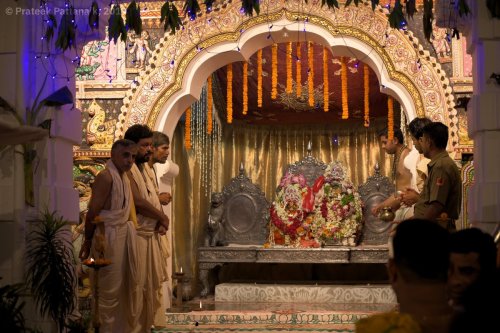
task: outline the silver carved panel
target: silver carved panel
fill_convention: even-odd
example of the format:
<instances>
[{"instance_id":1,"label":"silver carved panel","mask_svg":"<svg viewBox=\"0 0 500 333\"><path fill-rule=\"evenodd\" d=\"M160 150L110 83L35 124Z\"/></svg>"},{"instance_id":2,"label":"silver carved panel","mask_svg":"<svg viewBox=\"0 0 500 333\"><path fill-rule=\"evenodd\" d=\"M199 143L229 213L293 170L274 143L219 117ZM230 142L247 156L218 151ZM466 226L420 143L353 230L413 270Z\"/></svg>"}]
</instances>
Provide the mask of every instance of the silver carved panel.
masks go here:
<instances>
[{"instance_id":1,"label":"silver carved panel","mask_svg":"<svg viewBox=\"0 0 500 333\"><path fill-rule=\"evenodd\" d=\"M269 211L269 203L259 186L255 185L245 174L245 171L241 165L239 175L235 177L224 187L222 191L224 206L224 222L225 240L227 243L251 245L261 245L266 242L268 233Z\"/></svg>"},{"instance_id":2,"label":"silver carved panel","mask_svg":"<svg viewBox=\"0 0 500 333\"><path fill-rule=\"evenodd\" d=\"M381 175L378 163L374 168L375 170L374 175L369 177L365 183L359 186L358 191L364 204L363 211L363 215L364 223L361 241L363 244L370 245L378 245L387 244L391 226L391 224L383 221L371 213L372 208L384 201L387 197L393 193L394 187L391 181L386 177Z\"/></svg>"}]
</instances>

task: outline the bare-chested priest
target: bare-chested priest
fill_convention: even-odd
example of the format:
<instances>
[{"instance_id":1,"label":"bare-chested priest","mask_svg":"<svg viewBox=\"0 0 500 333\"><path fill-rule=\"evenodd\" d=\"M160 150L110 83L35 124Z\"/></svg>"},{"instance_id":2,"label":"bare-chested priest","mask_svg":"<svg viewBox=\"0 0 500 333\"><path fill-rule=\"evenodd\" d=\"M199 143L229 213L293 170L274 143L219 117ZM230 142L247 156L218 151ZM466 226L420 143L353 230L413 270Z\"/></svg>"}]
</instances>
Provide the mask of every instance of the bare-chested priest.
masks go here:
<instances>
[{"instance_id":1,"label":"bare-chested priest","mask_svg":"<svg viewBox=\"0 0 500 333\"><path fill-rule=\"evenodd\" d=\"M385 201L379 204L372 209L373 215L378 216L382 207L390 207L396 213L395 221L400 221L413 215L412 207L401 206L401 199L399 193L403 193L408 188L412 186L412 172L405 164L405 159L414 157L411 156L416 153L418 156L418 152L410 150L404 143L404 137L402 132L399 128L395 128L393 139L388 139L388 134L386 130L378 134L382 147L386 152L387 154L394 155L394 158L392 166L392 177L395 187L395 191L394 195L389 196Z\"/></svg>"},{"instance_id":2,"label":"bare-chested priest","mask_svg":"<svg viewBox=\"0 0 500 333\"><path fill-rule=\"evenodd\" d=\"M164 237L169 226L169 219L163 212L155 188L150 179L144 172L145 166L152 154L152 142L153 132L145 125L135 124L128 129L123 137L138 143L138 151L135 162L129 173L134 201L137 211L137 246L139 262L139 284L144 292L139 297L139 302L142 306L138 323L132 332L150 332L151 327L154 323L154 319L158 311L163 311L162 286L168 275L166 261L168 253L160 237Z\"/></svg>"},{"instance_id":3,"label":"bare-chested priest","mask_svg":"<svg viewBox=\"0 0 500 333\"><path fill-rule=\"evenodd\" d=\"M137 153L137 144L129 140L117 140L111 148L111 158L106 164L106 168L96 176L92 189L92 194L85 222L85 239L79 254L80 259L86 259L91 255L94 260L105 259L110 260L111 264L98 270L100 294L99 300L101 332L130 332L137 316L136 300L137 290L137 278L136 235L135 227L130 218L131 207L133 203L129 179L125 173L129 171L134 164L134 160Z\"/></svg>"}]
</instances>

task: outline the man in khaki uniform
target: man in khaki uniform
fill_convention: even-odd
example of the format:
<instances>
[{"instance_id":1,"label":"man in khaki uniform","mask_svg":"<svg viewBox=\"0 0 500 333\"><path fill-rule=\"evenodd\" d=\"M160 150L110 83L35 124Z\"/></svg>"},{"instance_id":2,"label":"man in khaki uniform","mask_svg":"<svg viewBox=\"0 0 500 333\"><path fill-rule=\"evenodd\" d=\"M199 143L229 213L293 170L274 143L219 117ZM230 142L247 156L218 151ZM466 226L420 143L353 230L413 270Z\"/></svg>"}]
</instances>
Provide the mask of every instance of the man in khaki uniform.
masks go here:
<instances>
[{"instance_id":1,"label":"man in khaki uniform","mask_svg":"<svg viewBox=\"0 0 500 333\"><path fill-rule=\"evenodd\" d=\"M446 151L446 147L448 140L448 127L440 122L434 122L424 127L423 132L423 136L421 144L424 156L431 160L428 165L428 176L419 199L414 208L414 217L437 221L449 230L455 229L454 222L459 217L461 200L462 199L461 188L462 181L459 170L454 161L451 159Z\"/></svg>"}]
</instances>

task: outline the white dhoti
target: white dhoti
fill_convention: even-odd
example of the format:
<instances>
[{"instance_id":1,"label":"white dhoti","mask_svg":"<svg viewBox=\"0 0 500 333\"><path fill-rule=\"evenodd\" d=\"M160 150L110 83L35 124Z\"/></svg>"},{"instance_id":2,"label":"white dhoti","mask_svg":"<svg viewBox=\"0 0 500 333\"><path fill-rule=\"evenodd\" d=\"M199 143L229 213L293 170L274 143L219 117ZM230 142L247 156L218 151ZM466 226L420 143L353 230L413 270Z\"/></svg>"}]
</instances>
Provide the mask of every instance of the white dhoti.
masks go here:
<instances>
[{"instance_id":1,"label":"white dhoti","mask_svg":"<svg viewBox=\"0 0 500 333\"><path fill-rule=\"evenodd\" d=\"M138 265L139 276L138 274L139 285L142 286L142 292L139 296L139 302L142 306L140 313L138 325L131 331L135 333L144 332L149 332L153 324L163 326L166 324L165 311L162 294L163 283L167 280L168 274L166 263L167 254L167 250L164 245L166 241L166 236L160 236L155 230L157 222L156 220L137 214L138 225L137 232L137 241ZM161 210L161 205L154 187L148 178L143 176L140 170L134 165L131 172L142 196L152 203L155 207ZM155 322L155 316L164 318L160 323Z\"/></svg>"},{"instance_id":2,"label":"white dhoti","mask_svg":"<svg viewBox=\"0 0 500 333\"><path fill-rule=\"evenodd\" d=\"M102 210L99 215L104 227L98 225L95 231L91 254L92 258L98 258L102 255L96 251L97 243L104 241L104 258L110 260L111 264L98 270L99 309L101 325L100 332L129 332L134 325L137 317L137 279L136 234L133 222L129 221L131 198L130 184L126 175L122 178L110 160L106 166L113 179L110 210ZM96 277L93 272L90 280L94 283Z\"/></svg>"}]
</instances>

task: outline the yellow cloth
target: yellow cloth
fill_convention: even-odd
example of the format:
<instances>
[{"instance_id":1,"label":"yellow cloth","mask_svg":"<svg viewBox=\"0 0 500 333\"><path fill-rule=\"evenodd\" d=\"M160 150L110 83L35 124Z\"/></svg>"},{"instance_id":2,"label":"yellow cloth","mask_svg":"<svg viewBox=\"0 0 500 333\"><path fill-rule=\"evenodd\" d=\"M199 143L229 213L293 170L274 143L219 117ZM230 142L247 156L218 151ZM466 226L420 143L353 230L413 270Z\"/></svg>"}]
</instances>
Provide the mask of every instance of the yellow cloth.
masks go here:
<instances>
[{"instance_id":1,"label":"yellow cloth","mask_svg":"<svg viewBox=\"0 0 500 333\"><path fill-rule=\"evenodd\" d=\"M419 325L410 315L393 312L378 314L359 320L356 324L356 333L421 333L422 331Z\"/></svg>"},{"instance_id":2,"label":"yellow cloth","mask_svg":"<svg viewBox=\"0 0 500 333\"><path fill-rule=\"evenodd\" d=\"M142 286L143 293L139 296L142 305L138 325L134 328L132 332L145 332L153 325L156 312L164 310L162 294L162 285L167 279L168 273L166 263L166 253L163 244L162 238L166 238L166 236L159 236L155 231L157 220L137 214L138 227L137 230L137 244L139 263L139 285ZM131 170L132 176L139 190L140 195L151 203L156 208L161 210L161 205L150 179L141 172L135 163Z\"/></svg>"}]
</instances>

